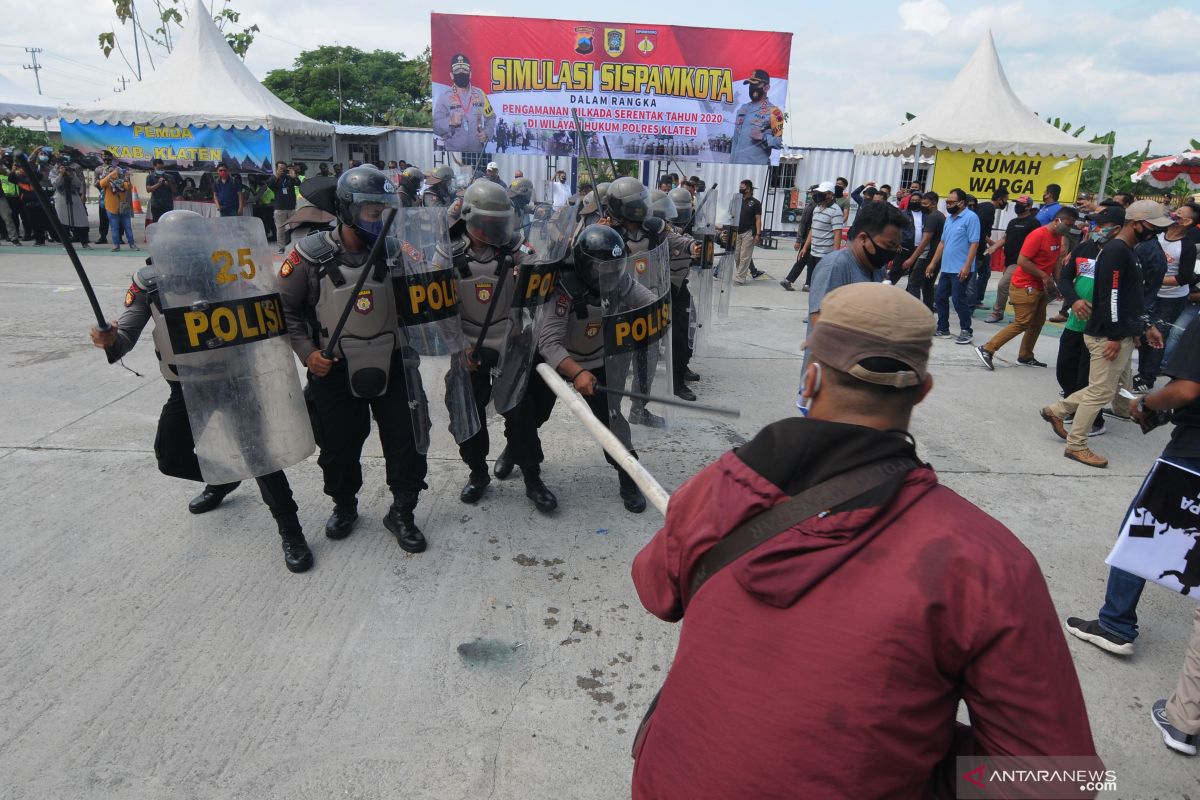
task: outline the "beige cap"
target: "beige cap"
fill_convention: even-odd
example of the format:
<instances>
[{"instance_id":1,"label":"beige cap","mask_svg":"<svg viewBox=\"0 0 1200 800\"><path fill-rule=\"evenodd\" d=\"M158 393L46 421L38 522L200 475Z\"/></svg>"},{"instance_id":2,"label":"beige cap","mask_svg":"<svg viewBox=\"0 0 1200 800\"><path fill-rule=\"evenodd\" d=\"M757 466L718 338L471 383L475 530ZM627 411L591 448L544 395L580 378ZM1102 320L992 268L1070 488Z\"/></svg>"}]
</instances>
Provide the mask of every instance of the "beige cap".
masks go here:
<instances>
[{"instance_id":1,"label":"beige cap","mask_svg":"<svg viewBox=\"0 0 1200 800\"><path fill-rule=\"evenodd\" d=\"M1144 221L1155 227L1167 227L1175 223L1163 205L1157 202L1148 200L1140 200L1131 204L1125 211L1125 222Z\"/></svg>"},{"instance_id":2,"label":"beige cap","mask_svg":"<svg viewBox=\"0 0 1200 800\"><path fill-rule=\"evenodd\" d=\"M823 299L818 320L806 345L813 358L830 367L866 382L900 388L919 385L926 376L932 340L932 314L920 300L897 288L876 283L856 283L837 288ZM863 367L860 362L873 356L894 359L910 369L891 372L876 372Z\"/></svg>"}]
</instances>

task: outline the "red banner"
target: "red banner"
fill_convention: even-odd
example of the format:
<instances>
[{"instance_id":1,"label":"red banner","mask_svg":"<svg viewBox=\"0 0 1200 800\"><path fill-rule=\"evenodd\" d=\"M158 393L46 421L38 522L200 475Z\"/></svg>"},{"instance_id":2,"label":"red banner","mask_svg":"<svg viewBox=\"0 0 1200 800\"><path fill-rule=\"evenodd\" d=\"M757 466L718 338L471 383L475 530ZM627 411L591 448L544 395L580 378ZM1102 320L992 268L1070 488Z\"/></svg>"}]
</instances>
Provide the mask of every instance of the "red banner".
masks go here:
<instances>
[{"instance_id":1,"label":"red banner","mask_svg":"<svg viewBox=\"0 0 1200 800\"><path fill-rule=\"evenodd\" d=\"M439 148L457 152L540 152L550 155L575 155L580 151L572 114L578 114L590 154L601 155L605 142L616 158L684 158L688 160L760 164L777 163L782 141L791 41L791 33L503 17L433 14L431 22L434 130Z\"/></svg>"}]
</instances>

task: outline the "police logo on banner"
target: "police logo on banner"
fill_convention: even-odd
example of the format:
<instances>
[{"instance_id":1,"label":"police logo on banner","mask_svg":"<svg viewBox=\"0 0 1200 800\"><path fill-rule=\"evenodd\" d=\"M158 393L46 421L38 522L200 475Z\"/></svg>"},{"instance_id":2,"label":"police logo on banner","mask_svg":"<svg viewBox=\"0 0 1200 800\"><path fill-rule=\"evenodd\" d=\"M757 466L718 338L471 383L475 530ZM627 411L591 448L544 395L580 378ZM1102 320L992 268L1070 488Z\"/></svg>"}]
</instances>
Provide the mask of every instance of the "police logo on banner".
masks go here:
<instances>
[{"instance_id":1,"label":"police logo on banner","mask_svg":"<svg viewBox=\"0 0 1200 800\"><path fill-rule=\"evenodd\" d=\"M364 314L369 314L374 307L374 303L373 290L360 290L354 304L354 309L357 313Z\"/></svg>"},{"instance_id":2,"label":"police logo on banner","mask_svg":"<svg viewBox=\"0 0 1200 800\"><path fill-rule=\"evenodd\" d=\"M582 55L586 55L591 54L594 50L594 39L595 29L587 26L575 27L575 53Z\"/></svg>"},{"instance_id":3,"label":"police logo on banner","mask_svg":"<svg viewBox=\"0 0 1200 800\"><path fill-rule=\"evenodd\" d=\"M620 56L624 52L625 46L625 30L616 28L606 28L604 32L604 41L605 51L608 56L615 58Z\"/></svg>"},{"instance_id":4,"label":"police logo on banner","mask_svg":"<svg viewBox=\"0 0 1200 800\"><path fill-rule=\"evenodd\" d=\"M636 48L642 56L649 56L656 48L656 44L657 30L642 30L640 29L635 31L635 37L637 40Z\"/></svg>"}]
</instances>

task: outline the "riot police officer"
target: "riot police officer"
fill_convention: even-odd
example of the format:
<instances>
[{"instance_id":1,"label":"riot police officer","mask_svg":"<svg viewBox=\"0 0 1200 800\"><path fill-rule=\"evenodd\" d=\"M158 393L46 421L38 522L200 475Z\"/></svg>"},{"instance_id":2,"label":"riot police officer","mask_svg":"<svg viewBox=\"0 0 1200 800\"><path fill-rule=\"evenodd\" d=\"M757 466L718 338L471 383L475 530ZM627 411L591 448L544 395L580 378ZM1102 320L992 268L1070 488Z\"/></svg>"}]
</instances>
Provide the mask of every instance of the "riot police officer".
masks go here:
<instances>
[{"instance_id":1,"label":"riot police officer","mask_svg":"<svg viewBox=\"0 0 1200 800\"><path fill-rule=\"evenodd\" d=\"M317 232L299 240L280 269L283 305L293 350L309 371L306 393L320 455L318 461L324 475L324 491L336 504L324 530L328 538L340 541L351 533L358 518L357 495L363 482L360 458L373 415L378 426L393 503L383 521L402 549L413 554L425 551L428 542L413 518L420 491L426 488L427 460L415 447L413 420L408 403L424 403L424 391L404 359L416 359L398 322L394 290L385 264L367 264L370 246L382 234L383 209L398 202L394 187L381 170L367 164L344 171L336 184L336 213L340 224L334 230ZM331 360L321 353L349 302L355 303ZM358 294L351 298L362 269L372 270Z\"/></svg>"},{"instance_id":2,"label":"riot police officer","mask_svg":"<svg viewBox=\"0 0 1200 800\"><path fill-rule=\"evenodd\" d=\"M688 285L688 277L693 258L699 255L700 244L682 232L690 222L694 212L692 195L689 190L679 186L667 194L675 209L675 216L669 220L672 297L672 351L675 394L685 400L695 400L696 396L686 385L685 381L695 381L700 377L687 366L691 356L689 337L691 296Z\"/></svg>"},{"instance_id":3,"label":"riot police officer","mask_svg":"<svg viewBox=\"0 0 1200 800\"><path fill-rule=\"evenodd\" d=\"M576 239L572 252L573 268L562 272L550 315L539 337L539 351L544 359L580 392L596 417L627 444L631 442L627 421L611 410L608 399L595 389L597 383L607 385L603 327L603 304L613 302L603 296L597 266L627 256L625 242L615 230L605 225L595 224L584 229ZM606 453L604 458L618 470L619 493L625 508L632 513L641 513L646 507L645 498L631 477ZM644 305L654 302L655 295L624 272L615 283L617 295L630 299L630 305ZM546 410L543 419L550 415Z\"/></svg>"},{"instance_id":4,"label":"riot police officer","mask_svg":"<svg viewBox=\"0 0 1200 800\"><path fill-rule=\"evenodd\" d=\"M134 348L148 320L155 320L152 335L162 375L170 387L170 394L160 413L154 447L159 470L164 475L195 481L203 480L182 387L158 289L158 269L149 263L136 272L124 298L124 311L119 320L111 322L109 330L102 332L92 327L90 334L94 346L105 350L109 363L116 363ZM313 557L305 539L289 483L285 473L281 470L255 478L262 497L277 523L287 570L296 573L303 572L313 567ZM189 511L195 515L214 510L240 483L235 482L218 485L206 484L202 493L189 503ZM179 210L168 212L156 225L160 233L188 216L199 218L194 211Z\"/></svg>"},{"instance_id":5,"label":"riot police officer","mask_svg":"<svg viewBox=\"0 0 1200 800\"><path fill-rule=\"evenodd\" d=\"M418 206L417 199L424 177L424 173L419 167L411 166L401 172L398 179L399 184L397 194L400 206L404 208Z\"/></svg>"},{"instance_id":6,"label":"riot police officer","mask_svg":"<svg viewBox=\"0 0 1200 800\"><path fill-rule=\"evenodd\" d=\"M425 174L425 182L427 187L422 196L422 204L427 207L448 207L453 200L454 179L455 175L452 167L444 164Z\"/></svg>"},{"instance_id":7,"label":"riot police officer","mask_svg":"<svg viewBox=\"0 0 1200 800\"><path fill-rule=\"evenodd\" d=\"M451 230L451 252L444 257L458 272L459 319L480 423L479 432L459 445L460 455L471 471L459 497L463 503L476 504L490 483L487 460L490 444L484 410L492 396L498 369L531 369L536 342L529 342L525 360L509 350L517 345L516 329L521 309L514 309L514 298L520 284L521 269L530 259L505 189L484 179L466 188L456 221ZM557 507L557 499L539 475L543 454L537 431L532 388L520 398L505 398L503 405L516 404L505 413L505 459L521 468L528 496L540 512L549 513ZM524 385L507 375L505 385ZM482 334L482 346L476 349Z\"/></svg>"}]
</instances>

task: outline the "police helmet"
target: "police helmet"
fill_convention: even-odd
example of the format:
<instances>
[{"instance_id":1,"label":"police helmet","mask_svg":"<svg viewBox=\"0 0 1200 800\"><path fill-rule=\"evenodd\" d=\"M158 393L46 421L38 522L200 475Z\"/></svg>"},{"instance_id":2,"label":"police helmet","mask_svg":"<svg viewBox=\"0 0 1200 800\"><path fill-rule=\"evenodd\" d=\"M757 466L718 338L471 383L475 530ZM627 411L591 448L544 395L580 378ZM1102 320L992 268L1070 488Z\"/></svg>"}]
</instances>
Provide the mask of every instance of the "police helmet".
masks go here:
<instances>
[{"instance_id":1,"label":"police helmet","mask_svg":"<svg viewBox=\"0 0 1200 800\"><path fill-rule=\"evenodd\" d=\"M584 196L584 202L580 213L584 215L596 213L599 209L597 202L597 193L602 204L605 201L609 187L611 186L611 182L599 182L593 191L589 185L588 190Z\"/></svg>"},{"instance_id":2,"label":"police helmet","mask_svg":"<svg viewBox=\"0 0 1200 800\"><path fill-rule=\"evenodd\" d=\"M573 250L574 271L577 277L593 292L599 292L599 265L622 258L626 255L625 243L619 232L606 225L594 224L586 226L576 239Z\"/></svg>"},{"instance_id":3,"label":"police helmet","mask_svg":"<svg viewBox=\"0 0 1200 800\"><path fill-rule=\"evenodd\" d=\"M368 243L373 243L383 231L383 215L386 207L399 207L399 199L394 185L384 173L372 165L362 165L343 171L336 184L337 217L340 222L351 227Z\"/></svg>"},{"instance_id":4,"label":"police helmet","mask_svg":"<svg viewBox=\"0 0 1200 800\"><path fill-rule=\"evenodd\" d=\"M410 166L401 172L398 180L402 190L411 197L416 195L420 188L425 178L425 174L421 169L414 166Z\"/></svg>"},{"instance_id":5,"label":"police helmet","mask_svg":"<svg viewBox=\"0 0 1200 800\"><path fill-rule=\"evenodd\" d=\"M526 204L532 201L534 188L533 183L529 178L521 177L512 181L509 187L509 196L515 203Z\"/></svg>"},{"instance_id":6,"label":"police helmet","mask_svg":"<svg viewBox=\"0 0 1200 800\"><path fill-rule=\"evenodd\" d=\"M431 171L425 173L425 182L431 187L439 185L443 183L452 184L455 178L455 174L452 167L444 164L437 167Z\"/></svg>"},{"instance_id":7,"label":"police helmet","mask_svg":"<svg viewBox=\"0 0 1200 800\"><path fill-rule=\"evenodd\" d=\"M670 191L668 194L676 209L676 215L672 222L677 225L684 226L689 224L694 213L693 202L693 198L689 190L681 186Z\"/></svg>"},{"instance_id":8,"label":"police helmet","mask_svg":"<svg viewBox=\"0 0 1200 800\"><path fill-rule=\"evenodd\" d=\"M657 189L651 189L649 193L651 202L651 209L653 216L661 219L665 221L673 221L678 213L674 203L667 193Z\"/></svg>"},{"instance_id":9,"label":"police helmet","mask_svg":"<svg viewBox=\"0 0 1200 800\"><path fill-rule=\"evenodd\" d=\"M506 245L512 240L516 227L516 219L512 205L504 188L491 181L482 180L471 184L464 193L459 218L465 223L468 234L481 241L494 246Z\"/></svg>"},{"instance_id":10,"label":"police helmet","mask_svg":"<svg viewBox=\"0 0 1200 800\"><path fill-rule=\"evenodd\" d=\"M609 186L605 202L607 207L613 216L621 220L633 222L641 222L651 215L649 190L635 178L626 176L618 178Z\"/></svg>"}]
</instances>

